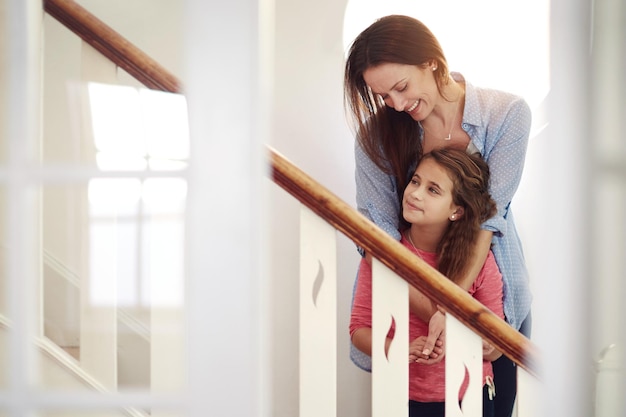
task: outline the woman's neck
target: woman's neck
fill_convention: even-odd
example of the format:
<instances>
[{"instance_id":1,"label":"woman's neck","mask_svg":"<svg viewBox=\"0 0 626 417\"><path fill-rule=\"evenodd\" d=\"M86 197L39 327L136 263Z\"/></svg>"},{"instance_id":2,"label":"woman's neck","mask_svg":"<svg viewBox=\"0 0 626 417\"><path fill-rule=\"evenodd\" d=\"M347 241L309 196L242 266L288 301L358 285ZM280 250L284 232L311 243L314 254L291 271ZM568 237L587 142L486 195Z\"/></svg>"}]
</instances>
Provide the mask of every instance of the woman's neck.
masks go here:
<instances>
[{"instance_id":1,"label":"woman's neck","mask_svg":"<svg viewBox=\"0 0 626 417\"><path fill-rule=\"evenodd\" d=\"M434 107L432 113L421 123L432 124L433 128L447 128L454 123L460 110L461 114L465 95L465 91L464 86L451 78L450 79L449 83L444 86L438 102Z\"/></svg>"},{"instance_id":2,"label":"woman's neck","mask_svg":"<svg viewBox=\"0 0 626 417\"><path fill-rule=\"evenodd\" d=\"M422 146L425 153L437 148L444 147L455 147L461 149L466 148L470 139L462 128L465 93L464 86L451 78L449 83L444 86L443 93L439 98L438 103L434 106L432 111L420 124L424 132Z\"/></svg>"}]
</instances>

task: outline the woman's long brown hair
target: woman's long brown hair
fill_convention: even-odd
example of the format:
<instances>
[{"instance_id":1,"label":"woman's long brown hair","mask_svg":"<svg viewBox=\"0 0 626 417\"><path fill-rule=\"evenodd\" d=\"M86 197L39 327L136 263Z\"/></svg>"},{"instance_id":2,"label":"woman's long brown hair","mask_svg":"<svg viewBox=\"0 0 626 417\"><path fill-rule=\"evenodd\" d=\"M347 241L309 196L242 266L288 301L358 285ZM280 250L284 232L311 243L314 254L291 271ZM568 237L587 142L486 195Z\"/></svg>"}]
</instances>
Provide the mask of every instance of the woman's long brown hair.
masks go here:
<instances>
[{"instance_id":1,"label":"woman's long brown hair","mask_svg":"<svg viewBox=\"0 0 626 417\"><path fill-rule=\"evenodd\" d=\"M346 107L354 123L357 139L368 156L381 170L395 177L398 190L407 182L411 165L423 154L419 138L420 126L406 113L387 107L379 97L375 97L364 81L363 74L367 69L386 63L426 66L435 61L437 69L433 72L440 94L443 86L449 81L447 62L439 42L428 28L418 20L411 17L399 15L391 15L379 19L358 35L351 45L345 67L344 80L344 99Z\"/></svg>"}]
</instances>

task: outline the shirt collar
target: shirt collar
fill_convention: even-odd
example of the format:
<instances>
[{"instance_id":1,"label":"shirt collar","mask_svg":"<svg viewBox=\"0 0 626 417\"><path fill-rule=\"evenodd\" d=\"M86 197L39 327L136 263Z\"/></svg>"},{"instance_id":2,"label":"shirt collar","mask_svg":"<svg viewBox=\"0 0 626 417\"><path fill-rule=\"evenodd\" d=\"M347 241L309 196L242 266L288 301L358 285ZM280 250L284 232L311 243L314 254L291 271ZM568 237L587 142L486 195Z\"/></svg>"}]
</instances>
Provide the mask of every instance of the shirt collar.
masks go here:
<instances>
[{"instance_id":1,"label":"shirt collar","mask_svg":"<svg viewBox=\"0 0 626 417\"><path fill-rule=\"evenodd\" d=\"M482 126L482 120L479 101L477 92L474 86L466 80L461 73L455 72L451 72L450 74L455 81L465 83L465 104L462 124L469 124L475 126Z\"/></svg>"}]
</instances>

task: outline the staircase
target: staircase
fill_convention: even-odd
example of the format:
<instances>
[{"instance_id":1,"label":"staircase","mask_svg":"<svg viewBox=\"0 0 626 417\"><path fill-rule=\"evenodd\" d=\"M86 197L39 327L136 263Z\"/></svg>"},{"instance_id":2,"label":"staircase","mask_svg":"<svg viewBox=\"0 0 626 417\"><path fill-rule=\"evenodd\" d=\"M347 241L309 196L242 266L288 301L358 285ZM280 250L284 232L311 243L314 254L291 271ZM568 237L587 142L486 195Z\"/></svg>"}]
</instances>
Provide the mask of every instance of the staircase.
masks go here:
<instances>
[{"instance_id":1,"label":"staircase","mask_svg":"<svg viewBox=\"0 0 626 417\"><path fill-rule=\"evenodd\" d=\"M83 309L90 295L83 282L89 271L84 258L72 259L70 249L46 240L50 235L44 237L43 270L44 319L42 337L37 339L37 355L43 366L42 382L56 388L67 388L78 397L84 393L103 393L102 397L87 396L99 409L114 408L116 415L171 415L182 409L186 399L179 390L185 377L176 373L185 368L181 311L164 308L104 308L86 313ZM338 333L336 317L337 294L333 292L333 250L336 246L337 232L374 252L389 279L416 286L445 305L450 303L446 293L436 293L426 283L432 272L398 253L391 243L352 213L347 204L332 199L331 194L270 147L268 152L273 180L302 206L302 235L312 234L304 245L318 248L320 256L301 259L301 306L311 300L310 285L330 300L328 310L316 309L301 316L301 340L327 338L329 343L320 357L320 349L301 352L299 415L333 415L337 408L337 361L346 360L336 356ZM111 34L101 22L73 6L72 1L45 1L46 9L80 35L100 41L89 44L66 32L61 37L81 44L82 77L105 83L138 87L140 82L149 87L177 93L181 91L181 83L151 59L139 60L147 65L143 68L127 56L120 58L114 51L125 50L143 56L140 52ZM506 331L493 333L489 329L507 327L498 321L471 322L471 301L467 306L450 306L461 327L471 324L472 330L491 340L517 362L523 370L517 414L521 417L537 415L533 410L539 355L532 343L517 335ZM89 222L86 190L83 184L66 193L63 205L49 218L43 218L47 226L56 222L79 225L68 239L84 240ZM93 168L95 145L67 134L63 137L77 142L52 144L51 148L67 146L66 151L80 150L70 162L83 169L77 176L85 180L108 176ZM95 27L97 37L71 23L81 16ZM141 179L180 177L185 175L152 172L140 175ZM317 277L320 263L324 265L327 280L321 288L318 281L310 282L312 276ZM12 342L4 339L12 324L3 320L0 346L9 346ZM372 375L372 396L380 399L376 386L386 383ZM46 198L56 191L53 186L45 186L43 204L54 201ZM130 170L111 174L119 178L138 175ZM390 370L400 376L404 365L398 361ZM373 409L372 416L391 415L384 410ZM40 404L51 405L55 401L37 397ZM325 397L307 387L323 387ZM45 25L58 25L47 14ZM57 181L64 179L61 173L51 170ZM107 295L117 299L116 288L110 289ZM66 399L68 404L86 404L79 401ZM174 330L160 335L155 329ZM141 391L127 394L126 389ZM316 378L323 372L321 384ZM0 396L0 410L5 399ZM116 221L124 220L124 216L117 216Z\"/></svg>"},{"instance_id":2,"label":"staircase","mask_svg":"<svg viewBox=\"0 0 626 417\"><path fill-rule=\"evenodd\" d=\"M161 271L166 264L157 263L172 254L175 261L182 242L176 240L182 231L183 207L175 204L165 212L154 211L148 197L151 189L167 191L170 204L175 202L168 186L187 179L185 151L174 158L163 156L156 147L138 151L145 168L138 170L129 158L124 168L111 168L110 151L115 146L135 148L130 141L137 133L132 124L141 119L146 131L171 117L172 107L159 118L150 119L140 110L165 98L176 101L182 85L175 77L76 3L69 0L49 0L45 2L46 66L54 64L55 49L79 39L59 27L59 21L81 37L79 84L69 83L46 71L44 95L53 95L74 108L69 125L75 124L74 134L53 135L49 130L67 129L56 115L57 106L44 106L44 161L60 158L72 167L76 185L68 186L61 173L50 169L46 176L51 182L42 189L42 332L38 339L47 361L70 381L107 395L103 404L114 404L119 413L140 413L147 409L153 415L179 409L181 390L184 386L184 313L172 282L159 280L159 272L170 278L179 275L181 268ZM476 307L470 296L460 305L452 305L447 291L433 290L432 280L442 279L432 269L402 252L403 248L282 156L270 148L268 152L274 181L302 203L303 256L301 265L300 394L300 415L334 415L337 410L337 360L337 339L335 262L333 252L337 230L373 254L389 272L389 280L407 281L451 309L450 319L469 325L533 373L535 354L531 343L489 315L478 321L472 319ZM101 121L97 95L106 87L117 99L105 114L116 113L117 119ZM308 281L323 263L325 282L315 282L317 307L307 313L304 309L311 301ZM392 380L402 381L407 365L398 356L390 368ZM380 375L374 372L372 397L379 398ZM115 130L104 140L98 136L98 124ZM306 349L306 340L318 340L317 349ZM161 93L138 88L138 81L153 89L167 90ZM139 397L125 395L128 389L143 392ZM323 257L305 259L319 252L312 248L321 247ZM129 118L132 126L119 129L124 118ZM373 411L373 416L387 414L385 408ZM164 241L170 252L156 250ZM58 90L58 82L67 85L67 91ZM398 306L407 295L397 294ZM504 329L504 333L487 333L493 329ZM399 384L400 404L405 392ZM120 141L129 130L134 134Z\"/></svg>"}]
</instances>

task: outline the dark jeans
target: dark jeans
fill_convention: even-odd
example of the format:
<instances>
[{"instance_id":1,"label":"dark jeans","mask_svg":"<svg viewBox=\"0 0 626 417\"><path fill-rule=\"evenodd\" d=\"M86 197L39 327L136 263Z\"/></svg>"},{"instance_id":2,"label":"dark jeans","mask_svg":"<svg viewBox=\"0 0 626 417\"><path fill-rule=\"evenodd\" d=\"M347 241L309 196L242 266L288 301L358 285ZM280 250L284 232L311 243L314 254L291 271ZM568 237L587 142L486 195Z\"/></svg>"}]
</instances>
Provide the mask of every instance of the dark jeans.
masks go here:
<instances>
[{"instance_id":1,"label":"dark jeans","mask_svg":"<svg viewBox=\"0 0 626 417\"><path fill-rule=\"evenodd\" d=\"M517 391L517 367L515 363L503 355L492 363L494 375L494 380L496 391L494 402L494 408L495 412L494 417L510 417L512 413ZM520 332L530 338L532 320L530 312L528 316L521 325Z\"/></svg>"},{"instance_id":2,"label":"dark jeans","mask_svg":"<svg viewBox=\"0 0 626 417\"><path fill-rule=\"evenodd\" d=\"M409 400L409 417L444 417L445 413L445 403L441 402L425 403ZM485 384L483 388L483 417L495 417L494 410L494 400L489 400L488 388Z\"/></svg>"}]
</instances>

